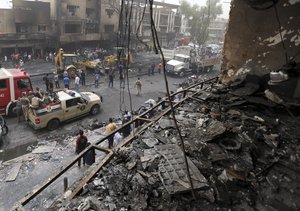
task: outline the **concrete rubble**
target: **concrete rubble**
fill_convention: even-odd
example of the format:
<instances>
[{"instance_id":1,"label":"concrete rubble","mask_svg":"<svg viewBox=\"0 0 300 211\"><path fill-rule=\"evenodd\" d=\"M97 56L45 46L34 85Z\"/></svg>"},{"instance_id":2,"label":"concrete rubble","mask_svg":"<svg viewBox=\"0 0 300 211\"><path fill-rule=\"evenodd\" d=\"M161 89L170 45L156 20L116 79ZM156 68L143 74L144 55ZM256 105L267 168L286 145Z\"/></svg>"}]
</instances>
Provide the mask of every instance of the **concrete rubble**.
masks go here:
<instances>
[{"instance_id":1,"label":"concrete rubble","mask_svg":"<svg viewBox=\"0 0 300 211\"><path fill-rule=\"evenodd\" d=\"M176 210L225 210L229 208L235 210L300 210L300 185L299 181L300 169L300 150L299 146L300 134L299 113L298 108L289 108L295 116L286 111L282 103L275 105L264 95L264 91L261 87L246 82L230 86L217 86L183 103L176 111L176 116L184 141L196 197L194 201L191 192L191 185L188 179L179 137L171 117L165 116L130 144L115 150L115 157L106 166L102 168L77 197L69 201L61 199L52 204L51 208L57 210Z\"/></svg>"}]
</instances>

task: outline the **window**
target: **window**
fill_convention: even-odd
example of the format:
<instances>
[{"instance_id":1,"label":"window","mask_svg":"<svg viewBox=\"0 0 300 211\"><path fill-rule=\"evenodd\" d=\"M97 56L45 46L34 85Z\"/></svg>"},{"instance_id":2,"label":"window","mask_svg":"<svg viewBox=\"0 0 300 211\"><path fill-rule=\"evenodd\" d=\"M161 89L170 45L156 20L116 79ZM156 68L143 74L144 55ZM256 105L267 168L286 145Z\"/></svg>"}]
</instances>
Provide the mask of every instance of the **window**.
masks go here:
<instances>
[{"instance_id":1,"label":"window","mask_svg":"<svg viewBox=\"0 0 300 211\"><path fill-rule=\"evenodd\" d=\"M0 89L7 89L7 81L5 78L4 80L0 80Z\"/></svg>"},{"instance_id":2,"label":"window","mask_svg":"<svg viewBox=\"0 0 300 211\"><path fill-rule=\"evenodd\" d=\"M68 11L71 16L74 16L79 9L79 6L73 5L67 5L67 7Z\"/></svg>"},{"instance_id":3,"label":"window","mask_svg":"<svg viewBox=\"0 0 300 211\"><path fill-rule=\"evenodd\" d=\"M86 8L86 17L89 18L94 18L96 16L96 12L94 8Z\"/></svg>"},{"instance_id":4,"label":"window","mask_svg":"<svg viewBox=\"0 0 300 211\"><path fill-rule=\"evenodd\" d=\"M77 104L81 102L82 101L78 98L74 98L66 101L66 106L67 108L71 107L79 105Z\"/></svg>"},{"instance_id":5,"label":"window","mask_svg":"<svg viewBox=\"0 0 300 211\"><path fill-rule=\"evenodd\" d=\"M105 32L114 32L114 25L106 25L104 26Z\"/></svg>"},{"instance_id":6,"label":"window","mask_svg":"<svg viewBox=\"0 0 300 211\"><path fill-rule=\"evenodd\" d=\"M46 25L38 25L38 32L45 32L46 30Z\"/></svg>"},{"instance_id":7,"label":"window","mask_svg":"<svg viewBox=\"0 0 300 211\"><path fill-rule=\"evenodd\" d=\"M18 79L17 81L17 85L18 89L22 90L26 90L30 88L30 84L29 79Z\"/></svg>"},{"instance_id":8,"label":"window","mask_svg":"<svg viewBox=\"0 0 300 211\"><path fill-rule=\"evenodd\" d=\"M75 33L80 34L81 32L81 24L65 24L65 33L67 34L71 33L69 34L73 33L73 34Z\"/></svg>"},{"instance_id":9,"label":"window","mask_svg":"<svg viewBox=\"0 0 300 211\"><path fill-rule=\"evenodd\" d=\"M27 25L23 24L25 25L17 23L16 26L16 32L19 33L27 33L31 31L31 27L28 25Z\"/></svg>"}]
</instances>

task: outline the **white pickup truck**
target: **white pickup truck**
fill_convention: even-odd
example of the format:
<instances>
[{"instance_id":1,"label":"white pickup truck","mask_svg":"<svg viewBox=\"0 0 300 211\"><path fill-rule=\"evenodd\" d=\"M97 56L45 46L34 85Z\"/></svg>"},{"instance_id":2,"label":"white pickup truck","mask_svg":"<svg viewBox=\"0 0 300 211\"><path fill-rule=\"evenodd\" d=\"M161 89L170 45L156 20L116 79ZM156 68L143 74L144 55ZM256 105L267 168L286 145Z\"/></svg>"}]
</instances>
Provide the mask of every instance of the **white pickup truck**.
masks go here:
<instances>
[{"instance_id":1,"label":"white pickup truck","mask_svg":"<svg viewBox=\"0 0 300 211\"><path fill-rule=\"evenodd\" d=\"M80 117L88 114L95 115L100 112L100 107L102 102L102 98L95 94L91 92L81 92L79 93L75 91L68 90L66 91L61 91L57 92L57 97L58 95L59 102L47 105L46 107L38 109L29 109L29 124L35 129L47 128L49 130L54 130L59 127L60 123Z\"/></svg>"}]
</instances>

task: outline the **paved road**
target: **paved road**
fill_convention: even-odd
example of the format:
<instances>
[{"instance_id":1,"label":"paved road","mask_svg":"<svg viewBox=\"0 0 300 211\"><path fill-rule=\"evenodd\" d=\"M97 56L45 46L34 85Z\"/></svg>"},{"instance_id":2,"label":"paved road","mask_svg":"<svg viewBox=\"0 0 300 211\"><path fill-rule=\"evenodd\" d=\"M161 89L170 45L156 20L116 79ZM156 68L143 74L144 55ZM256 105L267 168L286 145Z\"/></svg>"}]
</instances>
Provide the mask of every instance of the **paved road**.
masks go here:
<instances>
[{"instance_id":1,"label":"paved road","mask_svg":"<svg viewBox=\"0 0 300 211\"><path fill-rule=\"evenodd\" d=\"M87 118L93 118L90 116L65 124L57 130L50 133L46 129L38 131L33 130L27 123L23 122L18 124L16 118L8 118L7 121L9 129L9 133L5 139L5 142L3 148L4 152L0 153L0 158L7 160L25 153L26 149L28 146L37 142L37 140L42 140L53 133L62 135L74 130L74 128L78 128L82 121ZM102 96L104 101L102 105L101 111L98 115L93 117L98 119L101 122L107 122L109 117L115 117L125 110L130 110L130 103L127 82L125 85L125 89L120 88L119 81L116 80L113 88L108 88L107 78L103 76L100 80L101 82L99 88L95 88L93 84L93 75L91 74L87 76L87 86L81 87L81 91L92 91ZM137 77L132 74L129 80L129 89L131 93L132 105L134 111L147 100L151 98L156 100L159 96L165 96L165 86L162 74L155 73L154 76L150 76L146 75L140 76L143 84L142 89L142 96L135 96L136 91L134 86L137 79ZM40 74L52 72L54 69L54 65L47 63L42 63L40 64L33 64L24 68L31 74ZM42 79L43 75L32 77L32 81L33 87L39 87L42 89L46 89ZM169 77L169 85L171 90L176 90L179 83L186 79L173 77ZM71 90L73 85L71 84Z\"/></svg>"}]
</instances>

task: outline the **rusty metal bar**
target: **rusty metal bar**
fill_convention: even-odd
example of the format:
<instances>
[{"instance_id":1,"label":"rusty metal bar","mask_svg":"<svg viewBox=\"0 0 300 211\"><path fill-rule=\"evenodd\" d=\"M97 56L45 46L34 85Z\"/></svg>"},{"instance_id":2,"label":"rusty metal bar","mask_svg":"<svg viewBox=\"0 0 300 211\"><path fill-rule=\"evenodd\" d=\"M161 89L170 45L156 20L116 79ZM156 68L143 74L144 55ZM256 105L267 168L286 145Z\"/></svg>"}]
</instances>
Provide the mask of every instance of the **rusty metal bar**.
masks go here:
<instances>
[{"instance_id":1,"label":"rusty metal bar","mask_svg":"<svg viewBox=\"0 0 300 211\"><path fill-rule=\"evenodd\" d=\"M152 122L152 120L150 119L143 118L139 117L138 119L137 117L137 120L141 120L147 122Z\"/></svg>"}]
</instances>

